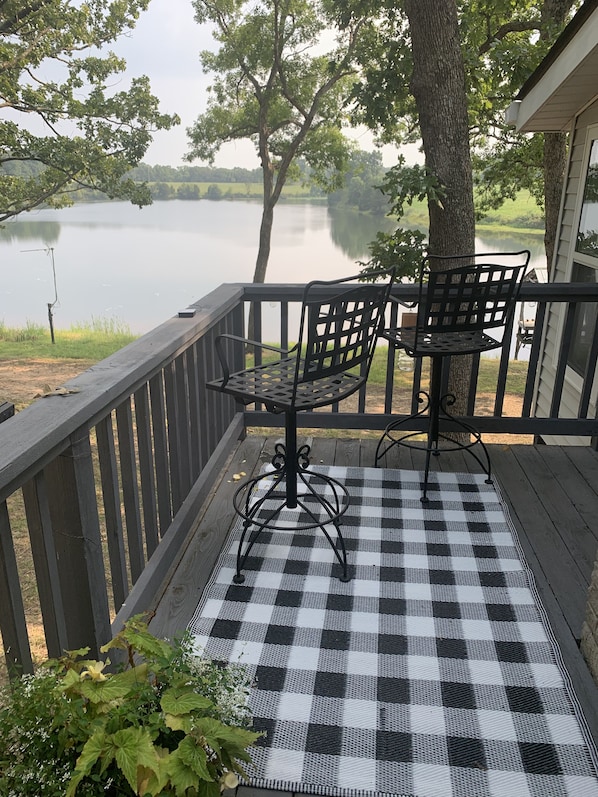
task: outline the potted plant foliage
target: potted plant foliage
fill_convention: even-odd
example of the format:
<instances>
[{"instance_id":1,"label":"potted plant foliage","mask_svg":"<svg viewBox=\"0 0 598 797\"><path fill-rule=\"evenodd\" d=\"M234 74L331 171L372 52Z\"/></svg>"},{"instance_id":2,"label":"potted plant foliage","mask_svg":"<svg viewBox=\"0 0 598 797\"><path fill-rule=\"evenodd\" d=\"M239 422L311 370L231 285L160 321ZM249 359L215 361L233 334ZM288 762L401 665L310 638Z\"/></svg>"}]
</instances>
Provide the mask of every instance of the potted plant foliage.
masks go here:
<instances>
[{"instance_id":1,"label":"potted plant foliage","mask_svg":"<svg viewBox=\"0 0 598 797\"><path fill-rule=\"evenodd\" d=\"M260 734L251 730L251 717L248 706L249 680L242 665L221 666L195 654L188 634L173 643L153 637L142 618L136 616L101 652L117 651L125 663L111 668L108 661L87 660L88 649L72 651L60 659L47 662L33 675L24 675L3 690L0 705L0 796L5 797L96 797L100 795L216 797L226 788L234 788L245 773L243 765L251 762L248 749Z\"/></svg>"}]
</instances>

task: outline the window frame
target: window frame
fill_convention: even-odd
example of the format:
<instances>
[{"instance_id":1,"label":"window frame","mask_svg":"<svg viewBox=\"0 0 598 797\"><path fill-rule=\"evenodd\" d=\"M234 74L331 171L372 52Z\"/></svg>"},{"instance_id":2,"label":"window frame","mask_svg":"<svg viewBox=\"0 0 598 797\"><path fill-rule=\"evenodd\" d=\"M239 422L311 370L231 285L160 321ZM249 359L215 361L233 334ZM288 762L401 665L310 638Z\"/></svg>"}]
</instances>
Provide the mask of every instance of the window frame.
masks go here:
<instances>
[{"instance_id":1,"label":"window frame","mask_svg":"<svg viewBox=\"0 0 598 797\"><path fill-rule=\"evenodd\" d=\"M596 274L596 279L598 283L598 255L594 256L577 250L577 245L584 206L584 197L586 190L586 183L590 167L590 158L595 145L598 153L598 124L593 124L586 127L583 155L581 161L581 169L579 179L579 189L577 197L572 227L572 239L570 243L566 269L567 281L571 283L576 264L592 269ZM571 365L568 358L565 376L566 381L579 393L583 388L583 376L575 367ZM561 336L564 332L566 307L562 315ZM592 401L597 400L594 394ZM591 391L595 394L596 390Z\"/></svg>"}]
</instances>

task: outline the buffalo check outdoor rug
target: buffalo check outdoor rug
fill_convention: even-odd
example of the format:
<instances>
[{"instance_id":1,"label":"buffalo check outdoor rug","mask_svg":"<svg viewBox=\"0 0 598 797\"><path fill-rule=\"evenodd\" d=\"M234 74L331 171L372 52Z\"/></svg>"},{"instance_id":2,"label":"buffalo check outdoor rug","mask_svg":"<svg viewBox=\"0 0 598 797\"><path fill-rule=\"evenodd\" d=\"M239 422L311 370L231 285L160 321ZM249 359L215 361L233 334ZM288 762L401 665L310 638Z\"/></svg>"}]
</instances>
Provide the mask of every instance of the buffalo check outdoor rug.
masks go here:
<instances>
[{"instance_id":1,"label":"buffalo check outdoor rug","mask_svg":"<svg viewBox=\"0 0 598 797\"><path fill-rule=\"evenodd\" d=\"M494 487L484 483L484 475L434 473L427 504L420 503L420 476L415 471L332 467L321 469L347 484L352 499L342 525L353 576L347 584L338 579L339 567L321 529L293 533L291 511L288 529L263 533L247 564L245 584L233 584L238 527L232 535L189 627L199 648L212 659L245 663L255 681L250 700L256 727L267 734L254 750L250 783L253 787L344 797L395 795L414 797L598 797L596 753L502 501Z\"/></svg>"}]
</instances>

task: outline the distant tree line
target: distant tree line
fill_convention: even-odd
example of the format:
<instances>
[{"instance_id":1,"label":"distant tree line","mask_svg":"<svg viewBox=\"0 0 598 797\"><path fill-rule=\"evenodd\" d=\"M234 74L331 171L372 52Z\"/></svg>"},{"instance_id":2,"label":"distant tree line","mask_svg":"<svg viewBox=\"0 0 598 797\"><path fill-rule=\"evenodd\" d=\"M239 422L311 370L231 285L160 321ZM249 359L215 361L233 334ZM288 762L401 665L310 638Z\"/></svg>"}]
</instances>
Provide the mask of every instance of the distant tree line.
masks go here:
<instances>
[{"instance_id":1,"label":"distant tree line","mask_svg":"<svg viewBox=\"0 0 598 797\"><path fill-rule=\"evenodd\" d=\"M180 166L152 165L141 163L130 171L128 176L137 182L196 183L261 183L261 169L231 168L185 165Z\"/></svg>"},{"instance_id":2,"label":"distant tree line","mask_svg":"<svg viewBox=\"0 0 598 797\"><path fill-rule=\"evenodd\" d=\"M151 165L142 163L130 172L129 176L135 181L149 182L153 200L181 199L186 200L257 197L256 191L247 190L246 186L262 183L261 169L227 168L204 166L175 166ZM383 215L388 212L389 202L379 187L384 182L385 172L380 151L368 152L358 150L352 152L342 186L326 194L311 178L309 165L302 161L298 161L298 176L293 182L305 185L310 195L320 197L326 196L329 207L344 207L353 208L376 215ZM202 191L197 183L207 184L207 189ZM223 189L222 184L229 184L231 189Z\"/></svg>"},{"instance_id":3,"label":"distant tree line","mask_svg":"<svg viewBox=\"0 0 598 797\"><path fill-rule=\"evenodd\" d=\"M153 200L245 199L259 196L259 192L249 187L261 184L262 178L261 169L229 168L184 165L178 166L141 164L127 173L127 177L137 183L147 183ZM380 152L352 151L343 186L327 194L311 179L309 166L300 160L296 182L306 185L306 194L322 198L326 196L329 207L343 207L352 208L375 215L383 215L389 211L389 201L379 187L384 182L385 170ZM3 169L3 173L28 178L37 177L45 167L32 160L7 163ZM106 201L106 194L87 188L81 188L72 195L77 202ZM201 189L199 183L205 184Z\"/></svg>"}]
</instances>

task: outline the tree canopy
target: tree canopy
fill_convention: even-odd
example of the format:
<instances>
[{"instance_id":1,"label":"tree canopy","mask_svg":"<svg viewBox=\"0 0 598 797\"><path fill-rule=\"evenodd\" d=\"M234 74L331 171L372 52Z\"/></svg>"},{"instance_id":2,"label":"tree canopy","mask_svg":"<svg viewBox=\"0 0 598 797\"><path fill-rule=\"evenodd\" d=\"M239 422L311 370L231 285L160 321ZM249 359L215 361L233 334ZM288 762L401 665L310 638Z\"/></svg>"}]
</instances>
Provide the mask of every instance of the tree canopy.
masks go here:
<instances>
[{"instance_id":1,"label":"tree canopy","mask_svg":"<svg viewBox=\"0 0 598 797\"><path fill-rule=\"evenodd\" d=\"M140 162L150 143L153 131L169 128L179 121L177 117L160 113L157 98L151 94L148 77L134 77L128 86L119 91L111 88L126 67L125 61L106 48L122 34L133 28L141 12L147 8L149 0L88 0L84 3L61 0L0 0L0 222L43 203L57 207L69 204L72 192L79 187L97 189L112 197L127 199L141 206L152 201L148 189L125 176L132 166Z\"/></svg>"},{"instance_id":2,"label":"tree canopy","mask_svg":"<svg viewBox=\"0 0 598 797\"><path fill-rule=\"evenodd\" d=\"M327 189L336 188L346 167L351 147L341 130L347 114L347 100L353 84L355 50L364 20L349 20L342 31L336 31L332 45L328 43L336 22L328 0L193 0L196 21L213 25L213 35L220 48L216 52L204 51L200 57L204 70L212 76L207 109L188 131L191 144L189 159L200 158L211 162L221 146L230 140L249 139L254 142L263 177L263 212L254 281L263 283L268 262L274 209L286 180L296 174L296 159L301 158L309 165L311 178Z\"/></svg>"},{"instance_id":3,"label":"tree canopy","mask_svg":"<svg viewBox=\"0 0 598 797\"><path fill-rule=\"evenodd\" d=\"M545 135L517 135L504 121L505 111L527 78L539 63L571 14L581 4L573 0L454 0L464 69L468 120L467 134L474 168L477 212L482 215L522 189L527 188L541 205L547 203L547 226L554 228L554 207L560 196L564 141L555 142L555 151L546 156ZM426 96L419 105L415 97L413 35L408 12L428 13L430 20L440 13L440 5L433 4L424 12L406 0L375 3L365 0L346 2L338 0L339 11L347 23L353 14L362 15L366 4L375 22L361 39L358 57L362 66L361 79L354 92L355 110L352 120L365 124L375 131L380 141L399 145L422 140L422 107L426 107ZM426 167L409 167L401 160L387 182L390 197L397 210L417 196L426 196L433 207L438 207L439 194L446 190L426 153ZM389 251L401 251L401 234L399 230L389 242ZM441 127L453 121L438 115L435 124ZM437 52L433 55L441 66L446 54Z\"/></svg>"}]
</instances>

